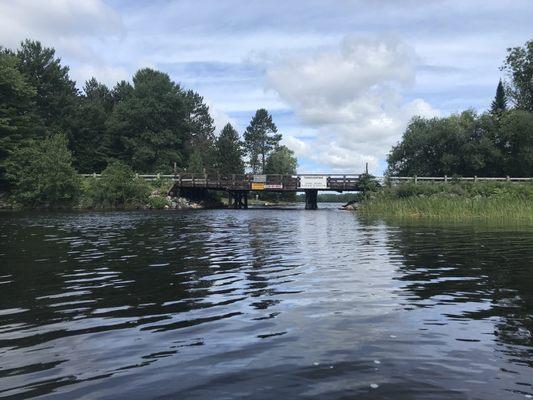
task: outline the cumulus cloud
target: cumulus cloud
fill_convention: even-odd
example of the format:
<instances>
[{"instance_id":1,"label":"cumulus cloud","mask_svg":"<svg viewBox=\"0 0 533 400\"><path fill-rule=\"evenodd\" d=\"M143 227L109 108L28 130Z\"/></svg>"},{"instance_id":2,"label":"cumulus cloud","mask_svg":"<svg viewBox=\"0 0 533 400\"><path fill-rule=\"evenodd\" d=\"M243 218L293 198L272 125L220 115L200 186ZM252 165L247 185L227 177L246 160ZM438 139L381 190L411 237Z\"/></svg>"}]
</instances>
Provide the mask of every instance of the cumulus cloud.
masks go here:
<instances>
[{"instance_id":1,"label":"cumulus cloud","mask_svg":"<svg viewBox=\"0 0 533 400\"><path fill-rule=\"evenodd\" d=\"M337 48L287 59L267 70L267 86L278 93L304 123L316 129L316 138L304 146L296 136L286 141L299 155L312 158L318 165L337 171L360 171L366 162L377 173L379 161L399 138L409 119L414 115L433 116L438 112L422 99L407 101L402 95L402 91L413 84L415 77L416 54L412 48L394 38L373 39L350 37L343 40Z\"/></svg>"},{"instance_id":2,"label":"cumulus cloud","mask_svg":"<svg viewBox=\"0 0 533 400\"><path fill-rule=\"evenodd\" d=\"M71 63L74 78L78 81L80 86L93 75L107 83L114 77L123 77L122 68L107 65L97 48L99 43L105 42L114 37L122 37L126 34L120 15L102 0L50 0L44 1L18 0L0 2L0 44L5 47L12 48L17 48L24 39L40 40L44 45L55 48L59 56L75 62Z\"/></svg>"}]
</instances>

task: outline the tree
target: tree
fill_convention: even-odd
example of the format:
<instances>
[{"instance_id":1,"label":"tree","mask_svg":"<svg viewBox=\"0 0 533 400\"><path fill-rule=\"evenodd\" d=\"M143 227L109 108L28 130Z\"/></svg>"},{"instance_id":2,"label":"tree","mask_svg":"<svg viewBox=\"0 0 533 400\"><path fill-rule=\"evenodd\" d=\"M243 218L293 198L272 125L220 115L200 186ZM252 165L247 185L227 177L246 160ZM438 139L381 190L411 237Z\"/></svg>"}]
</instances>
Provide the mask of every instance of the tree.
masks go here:
<instances>
[{"instance_id":1,"label":"tree","mask_svg":"<svg viewBox=\"0 0 533 400\"><path fill-rule=\"evenodd\" d=\"M230 123L225 125L216 141L217 161L217 169L221 175L240 174L244 174L244 163L242 159L243 152L237 131L233 127Z\"/></svg>"},{"instance_id":2,"label":"tree","mask_svg":"<svg viewBox=\"0 0 533 400\"><path fill-rule=\"evenodd\" d=\"M525 43L524 47L516 47L507 49L507 56L501 69L507 72L510 81L507 88L508 94L517 109L526 111L533 112L533 39Z\"/></svg>"},{"instance_id":3,"label":"tree","mask_svg":"<svg viewBox=\"0 0 533 400\"><path fill-rule=\"evenodd\" d=\"M150 188L145 181L135 175L134 171L127 165L119 161L112 161L102 173L99 179L89 178L86 197L87 197L91 207L100 208L137 208L142 206L147 203L150 192Z\"/></svg>"},{"instance_id":4,"label":"tree","mask_svg":"<svg viewBox=\"0 0 533 400\"><path fill-rule=\"evenodd\" d=\"M201 151L195 148L189 158L189 163L187 169L188 172L193 173L204 173L205 171L201 153Z\"/></svg>"},{"instance_id":5,"label":"tree","mask_svg":"<svg viewBox=\"0 0 533 400\"><path fill-rule=\"evenodd\" d=\"M291 175L296 173L297 161L293 151L286 147L287 146L282 145L275 148L268 157L265 168L264 172L267 174L274 174Z\"/></svg>"},{"instance_id":6,"label":"tree","mask_svg":"<svg viewBox=\"0 0 533 400\"><path fill-rule=\"evenodd\" d=\"M494 116L495 115L504 111L507 109L507 101L505 92L503 84L501 80L500 78L500 80L497 87L495 98L492 103L491 106L491 112Z\"/></svg>"},{"instance_id":7,"label":"tree","mask_svg":"<svg viewBox=\"0 0 533 400\"><path fill-rule=\"evenodd\" d=\"M254 173L265 172L266 160L270 152L277 146L281 139L281 134L277 134L277 128L267 110L263 109L258 109L251 121L244 134L244 147L249 159L249 163Z\"/></svg>"},{"instance_id":8,"label":"tree","mask_svg":"<svg viewBox=\"0 0 533 400\"><path fill-rule=\"evenodd\" d=\"M191 90L185 92L186 116L186 128L187 134L186 147L185 152L191 156L197 152L200 158L203 168L210 172L214 171L216 162L215 139L214 131L215 129L213 120L209 113L209 107L205 104L202 96Z\"/></svg>"},{"instance_id":9,"label":"tree","mask_svg":"<svg viewBox=\"0 0 533 400\"><path fill-rule=\"evenodd\" d=\"M78 171L84 173L101 172L106 166L112 155L112 139L107 130L107 122L112 112L114 101L111 91L103 84L93 78L86 82L84 89L84 94L80 99L80 103L78 108L70 137L71 148L73 152L74 160L74 164Z\"/></svg>"},{"instance_id":10,"label":"tree","mask_svg":"<svg viewBox=\"0 0 533 400\"><path fill-rule=\"evenodd\" d=\"M33 136L33 131L34 119L31 112L36 91L27 81L24 75L22 75L18 69L19 60L12 53L0 50L0 188L5 187L7 183L5 176L6 161L9 155L19 146L23 144Z\"/></svg>"},{"instance_id":11,"label":"tree","mask_svg":"<svg viewBox=\"0 0 533 400\"><path fill-rule=\"evenodd\" d=\"M38 117L42 126L40 133L43 138L47 132L58 132L69 133L76 105L78 91L75 86L75 82L71 80L68 74L70 68L61 65L61 60L55 57L55 49L44 47L37 41L25 40L16 54L19 59L19 70L26 78L29 84L36 89L35 105L33 110Z\"/></svg>"},{"instance_id":12,"label":"tree","mask_svg":"<svg viewBox=\"0 0 533 400\"><path fill-rule=\"evenodd\" d=\"M15 201L24 206L35 208L45 207L50 208L57 208L70 207L77 202L80 191L80 184L78 175L72 165L72 156L68 148L68 140L64 134L56 134L44 140L36 141L31 141L28 145L17 148L9 158L6 170L7 176L13 184L12 195Z\"/></svg>"},{"instance_id":13,"label":"tree","mask_svg":"<svg viewBox=\"0 0 533 400\"><path fill-rule=\"evenodd\" d=\"M512 110L504 114L501 121L501 134L503 142L502 151L504 155L505 175L521 177L529 177L533 176L533 113L520 110Z\"/></svg>"},{"instance_id":14,"label":"tree","mask_svg":"<svg viewBox=\"0 0 533 400\"><path fill-rule=\"evenodd\" d=\"M113 140L112 149L115 158L122 160L138 172L171 171L174 162L181 166L187 161L184 152L184 142L186 138L186 121L187 111L184 95L179 85L172 82L167 74L148 68L137 71L133 78L133 86L130 90L127 84L121 84L118 90L114 90L114 96L121 98L115 105L107 124L107 128Z\"/></svg>"},{"instance_id":15,"label":"tree","mask_svg":"<svg viewBox=\"0 0 533 400\"><path fill-rule=\"evenodd\" d=\"M387 159L388 163L388 174L400 176L428 176L461 175L469 176L478 175L492 176L501 174L501 153L494 139L498 135L494 134L495 127L492 117L486 115L478 116L472 109L459 114L455 114L448 117L427 119L416 116L409 124L399 144L393 147Z\"/></svg>"}]
</instances>

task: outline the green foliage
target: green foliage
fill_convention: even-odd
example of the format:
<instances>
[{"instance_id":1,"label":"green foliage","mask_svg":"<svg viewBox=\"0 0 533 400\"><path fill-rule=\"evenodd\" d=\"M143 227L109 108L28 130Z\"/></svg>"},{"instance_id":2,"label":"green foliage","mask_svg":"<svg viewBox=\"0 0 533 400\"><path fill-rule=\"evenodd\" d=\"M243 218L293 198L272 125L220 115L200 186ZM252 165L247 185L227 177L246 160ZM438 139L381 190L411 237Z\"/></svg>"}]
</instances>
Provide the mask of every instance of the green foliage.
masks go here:
<instances>
[{"instance_id":1,"label":"green foliage","mask_svg":"<svg viewBox=\"0 0 533 400\"><path fill-rule=\"evenodd\" d=\"M358 187L360 191L364 193L372 191L376 191L380 186L379 182L375 179L375 177L370 174L366 173L360 175L359 180Z\"/></svg>"},{"instance_id":2,"label":"green foliage","mask_svg":"<svg viewBox=\"0 0 533 400\"><path fill-rule=\"evenodd\" d=\"M501 80L500 80L497 87L495 98L493 101L491 105L491 112L494 116L495 115L504 111L507 109L507 101L505 92L503 84Z\"/></svg>"},{"instance_id":3,"label":"green foliage","mask_svg":"<svg viewBox=\"0 0 533 400\"><path fill-rule=\"evenodd\" d=\"M104 209L109 208L122 209L139 208L144 206L148 201L151 190L150 185L145 181L137 176L129 166L121 162L116 161L109 164L107 168L103 171L100 178L87 178L84 189L85 206Z\"/></svg>"},{"instance_id":4,"label":"green foliage","mask_svg":"<svg viewBox=\"0 0 533 400\"><path fill-rule=\"evenodd\" d=\"M215 147L214 122L210 115L208 106L204 103L204 99L199 94L190 90L185 93L184 97L186 109L186 126L185 130L187 137L185 151L190 157L196 152L196 157L200 156L202 168L209 172L214 172L216 165L216 151ZM189 158L189 164L192 162Z\"/></svg>"},{"instance_id":5,"label":"green foliage","mask_svg":"<svg viewBox=\"0 0 533 400\"><path fill-rule=\"evenodd\" d=\"M517 109L526 111L533 112L533 40L529 40L523 47L516 47L507 49L507 55L502 70L506 71L510 80L507 86L507 92Z\"/></svg>"},{"instance_id":6,"label":"green foliage","mask_svg":"<svg viewBox=\"0 0 533 400\"><path fill-rule=\"evenodd\" d=\"M217 161L217 169L221 175L240 174L244 174L244 163L242 159L243 153L239 136L237 132L229 122L227 125L225 125L216 141Z\"/></svg>"},{"instance_id":7,"label":"green foliage","mask_svg":"<svg viewBox=\"0 0 533 400\"><path fill-rule=\"evenodd\" d=\"M199 150L194 150L190 157L189 162L189 164L187 168L187 172L194 173L203 173L205 172L202 158L201 153Z\"/></svg>"},{"instance_id":8,"label":"green foliage","mask_svg":"<svg viewBox=\"0 0 533 400\"><path fill-rule=\"evenodd\" d=\"M447 117L426 119L418 117L412 120L398 145L394 146L388 157L388 174L399 176L442 176L446 175L479 176L533 176L533 169L528 156L533 150L533 145L527 132L531 132L531 113L511 110L498 113L497 121L491 114L476 115L473 111L467 111ZM525 161L517 164L517 159Z\"/></svg>"},{"instance_id":9,"label":"green foliage","mask_svg":"<svg viewBox=\"0 0 533 400\"><path fill-rule=\"evenodd\" d=\"M108 161L112 156L112 137L108 134L106 125L114 104L111 92L104 84L99 83L96 79L93 78L86 82L84 89L84 95L80 97L76 118L71 133L70 141L75 159L75 165L79 172L84 173L101 172L106 166Z\"/></svg>"},{"instance_id":10,"label":"green foliage","mask_svg":"<svg viewBox=\"0 0 533 400\"><path fill-rule=\"evenodd\" d=\"M171 206L171 202L165 197L167 196L157 195L153 195L149 196L147 204L150 209L163 209Z\"/></svg>"},{"instance_id":11,"label":"green foliage","mask_svg":"<svg viewBox=\"0 0 533 400\"><path fill-rule=\"evenodd\" d=\"M245 151L249 158L249 163L253 173L263 173L265 170L267 157L273 149L277 147L281 139L281 134L277 134L277 128L272 120L272 116L264 109L258 109L252 119L244 134L244 145Z\"/></svg>"},{"instance_id":12,"label":"green foliage","mask_svg":"<svg viewBox=\"0 0 533 400\"><path fill-rule=\"evenodd\" d=\"M31 141L28 145L22 146L13 151L8 160L6 171L6 175L12 183L12 197L14 201L25 207L40 208L61 208L73 206L79 198L80 184L77 173L72 165L72 156L67 146L68 141L65 135L57 134L42 141Z\"/></svg>"},{"instance_id":13,"label":"green foliage","mask_svg":"<svg viewBox=\"0 0 533 400\"><path fill-rule=\"evenodd\" d=\"M32 130L33 120L32 115L28 111L32 106L36 91L27 81L25 77L19 70L19 61L17 57L11 53L2 51L0 54L0 187L6 186L5 170L7 158L16 148L32 137Z\"/></svg>"},{"instance_id":14,"label":"green foliage","mask_svg":"<svg viewBox=\"0 0 533 400\"><path fill-rule=\"evenodd\" d=\"M126 85L121 88L124 98L116 104L107 123L108 129L113 141L113 150L115 157L123 161L139 172L171 172L174 161L179 163L183 161L183 144L185 137L185 123L186 113L184 95L180 87L169 79L167 74L147 68L138 71L133 78L133 88L130 92Z\"/></svg>"},{"instance_id":15,"label":"green foliage","mask_svg":"<svg viewBox=\"0 0 533 400\"><path fill-rule=\"evenodd\" d=\"M16 54L19 60L19 70L24 75L28 82L36 91L35 104L32 109L41 123L40 134L43 138L47 131L69 133L77 103L77 96L78 92L75 86L75 82L71 80L68 74L69 68L61 65L61 60L55 57L55 49L45 47L38 41L25 40Z\"/></svg>"},{"instance_id":16,"label":"green foliage","mask_svg":"<svg viewBox=\"0 0 533 400\"><path fill-rule=\"evenodd\" d=\"M418 217L454 220L473 218L483 218L488 219L501 218L528 221L533 221L533 184L527 183L522 184L503 182L462 182L457 184L451 183L405 183L385 188L365 195L363 203L359 210L362 214L411 218Z\"/></svg>"},{"instance_id":17,"label":"green foliage","mask_svg":"<svg viewBox=\"0 0 533 400\"><path fill-rule=\"evenodd\" d=\"M291 175L296 173L297 161L296 157L294 156L294 152L285 146L277 146L268 156L264 170L265 174L278 174Z\"/></svg>"}]
</instances>

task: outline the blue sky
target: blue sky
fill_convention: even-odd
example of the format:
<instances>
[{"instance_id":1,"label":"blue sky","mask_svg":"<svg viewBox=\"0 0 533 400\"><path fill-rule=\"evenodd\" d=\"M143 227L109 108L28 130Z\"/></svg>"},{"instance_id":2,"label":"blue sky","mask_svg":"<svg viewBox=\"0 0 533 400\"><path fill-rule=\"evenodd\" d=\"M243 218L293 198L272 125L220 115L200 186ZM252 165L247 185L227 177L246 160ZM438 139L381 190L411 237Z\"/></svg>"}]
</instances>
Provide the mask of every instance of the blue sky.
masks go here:
<instances>
[{"instance_id":1,"label":"blue sky","mask_svg":"<svg viewBox=\"0 0 533 400\"><path fill-rule=\"evenodd\" d=\"M13 48L26 37L37 39L57 49L57 53L71 68L71 75L80 88L91 75L111 86L120 79L128 79L140 67L153 67L166 72L185 87L198 91L207 100L218 128L230 121L242 133L257 108L268 108L284 137L284 143L297 153L300 172L361 172L367 161L373 173L381 174L389 148L398 141L410 118L415 115L430 116L446 115L468 108L483 111L489 106L502 73L499 69L508 47L519 46L532 39L533 1L360 0L295 0L291 1L227 0L134 1L76 0L0 0L0 45Z\"/></svg>"}]
</instances>

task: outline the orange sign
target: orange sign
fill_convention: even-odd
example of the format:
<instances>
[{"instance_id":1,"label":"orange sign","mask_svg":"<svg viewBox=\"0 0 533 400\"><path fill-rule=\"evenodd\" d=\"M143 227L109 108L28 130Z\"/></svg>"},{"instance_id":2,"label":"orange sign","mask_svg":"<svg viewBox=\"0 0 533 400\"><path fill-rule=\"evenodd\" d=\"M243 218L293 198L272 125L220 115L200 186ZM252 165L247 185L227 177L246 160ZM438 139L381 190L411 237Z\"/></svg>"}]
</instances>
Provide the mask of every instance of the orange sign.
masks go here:
<instances>
[{"instance_id":1,"label":"orange sign","mask_svg":"<svg viewBox=\"0 0 533 400\"><path fill-rule=\"evenodd\" d=\"M265 188L265 183L253 182L252 181L251 188L253 190L264 190Z\"/></svg>"}]
</instances>

